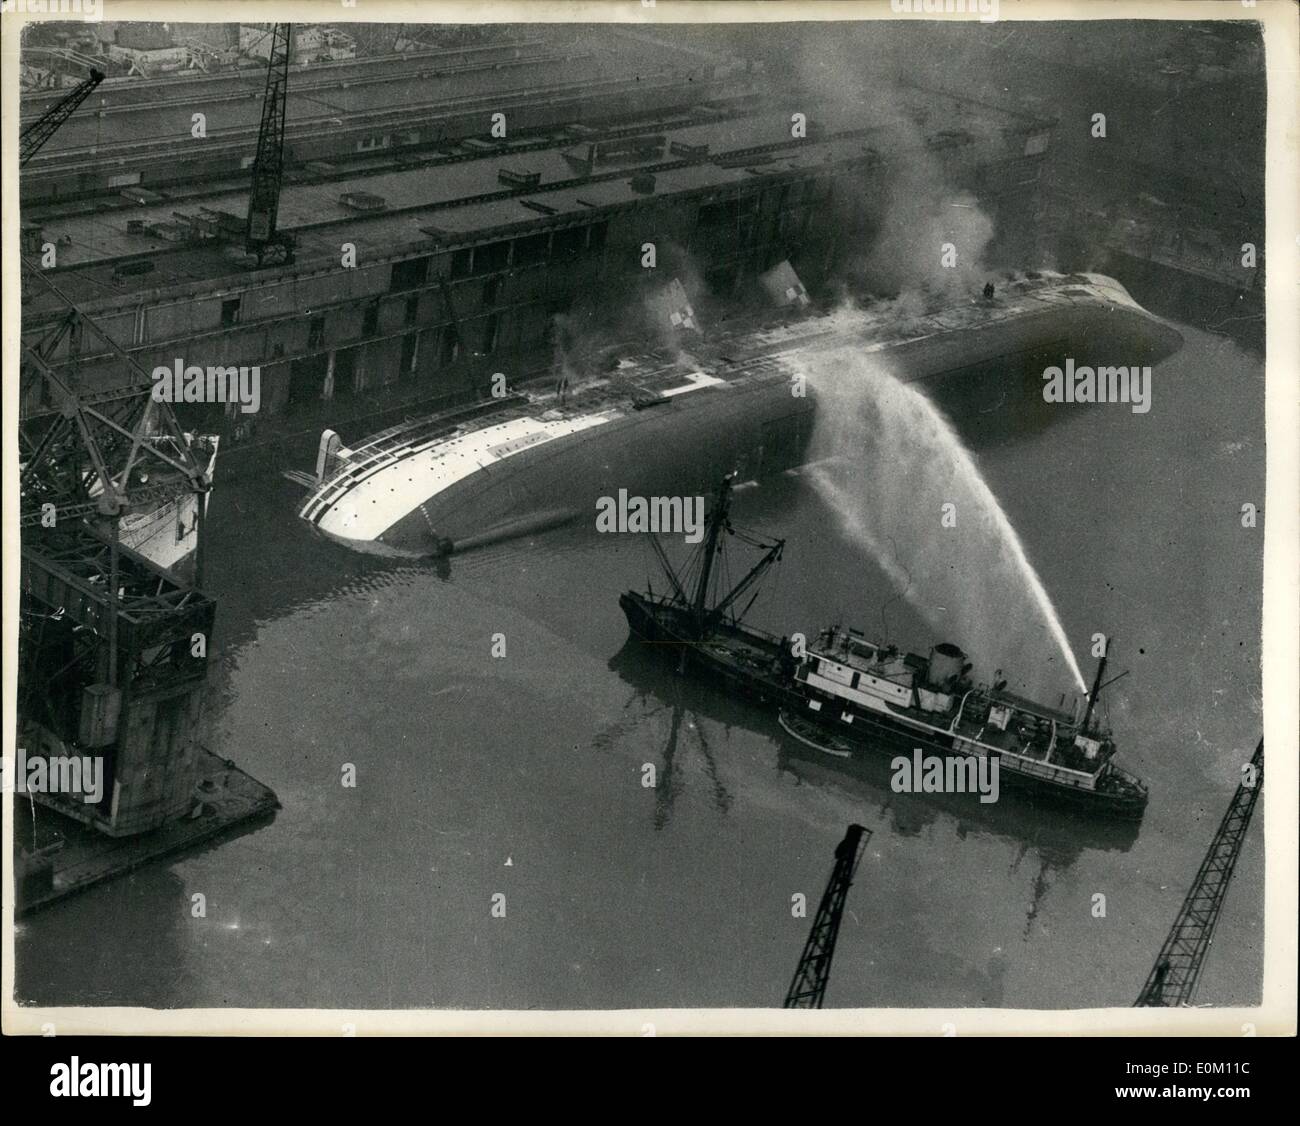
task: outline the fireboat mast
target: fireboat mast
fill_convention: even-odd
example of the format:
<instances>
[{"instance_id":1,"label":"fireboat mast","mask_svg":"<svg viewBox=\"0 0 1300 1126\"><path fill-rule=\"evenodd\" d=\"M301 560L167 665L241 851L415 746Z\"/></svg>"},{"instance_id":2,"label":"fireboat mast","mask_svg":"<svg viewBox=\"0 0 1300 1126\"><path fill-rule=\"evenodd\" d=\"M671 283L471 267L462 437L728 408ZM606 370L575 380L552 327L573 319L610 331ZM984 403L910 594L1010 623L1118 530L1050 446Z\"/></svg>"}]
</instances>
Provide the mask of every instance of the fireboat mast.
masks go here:
<instances>
[{"instance_id":1,"label":"fireboat mast","mask_svg":"<svg viewBox=\"0 0 1300 1126\"><path fill-rule=\"evenodd\" d=\"M1080 732L1087 732L1101 687L1103 678L1107 663L1110 643L1110 639L1106 639L1101 657L1099 661L1092 688L1087 697L1088 701L1086 709L1080 725Z\"/></svg>"},{"instance_id":2,"label":"fireboat mast","mask_svg":"<svg viewBox=\"0 0 1300 1126\"><path fill-rule=\"evenodd\" d=\"M693 602L693 614L697 636L703 634L706 612L707 595L720 535L727 522L732 484L736 474L734 470L725 476L719 486L716 502L709 522L699 578Z\"/></svg>"}]
</instances>

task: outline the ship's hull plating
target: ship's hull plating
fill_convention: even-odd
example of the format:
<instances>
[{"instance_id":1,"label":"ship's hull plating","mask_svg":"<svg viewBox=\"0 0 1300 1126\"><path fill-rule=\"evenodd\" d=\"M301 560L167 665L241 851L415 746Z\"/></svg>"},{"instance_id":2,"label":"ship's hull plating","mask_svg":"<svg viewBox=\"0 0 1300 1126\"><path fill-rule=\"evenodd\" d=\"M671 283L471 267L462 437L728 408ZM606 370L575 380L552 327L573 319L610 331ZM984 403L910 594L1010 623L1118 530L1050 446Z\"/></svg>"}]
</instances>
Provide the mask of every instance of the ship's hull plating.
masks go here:
<instances>
[{"instance_id":1,"label":"ship's hull plating","mask_svg":"<svg viewBox=\"0 0 1300 1126\"><path fill-rule=\"evenodd\" d=\"M796 395L789 358L798 353L858 343L858 338L828 329L826 320L811 318L806 327L753 348L752 367L743 359L720 381L641 409L624 406L592 426L530 446L482 455L471 471L448 483L443 455L426 449L369 472L357 485L331 494L329 480L317 489L301 512L324 534L363 549L370 543L423 555L481 543L576 518L594 520L598 498L616 496L620 489L639 496L705 494L722 473L737 469L741 480L760 478L806 462L817 397L806 383ZM1110 281L1112 300L1096 298L1019 309L1014 315L999 316L969 305L953 309L954 327L899 341L860 340L863 354L879 357L901 380L960 390L982 372L1006 385L1027 379L1026 394L1040 395L1042 367L1073 357L1076 363L1149 364L1181 346L1178 332L1134 303L1118 284Z\"/></svg>"},{"instance_id":2,"label":"ship's hull plating","mask_svg":"<svg viewBox=\"0 0 1300 1126\"><path fill-rule=\"evenodd\" d=\"M595 519L597 498L616 497L622 488L631 496L704 495L721 475L735 468L744 480L768 475L803 463L812 427L811 400L792 396L788 375L768 375L754 381L706 388L641 410L634 409L602 425L545 444L503 460L422 501L378 537L384 544L418 550L438 536L458 547L527 530L529 516L551 517L551 524L575 518Z\"/></svg>"},{"instance_id":3,"label":"ship's hull plating","mask_svg":"<svg viewBox=\"0 0 1300 1126\"><path fill-rule=\"evenodd\" d=\"M914 748L933 755L968 754L952 738L901 722L866 717L860 712L854 713L853 724L846 724L833 713L826 714L827 704L818 712L811 712L805 699L801 710L785 709L779 718L783 729L794 738L832 755L843 752L910 754ZM1109 790L1093 790L1044 781L1008 767L1004 758L998 782L1034 799L1045 798L1056 804L1120 819L1141 819L1146 805L1145 795Z\"/></svg>"},{"instance_id":4,"label":"ship's hull plating","mask_svg":"<svg viewBox=\"0 0 1300 1126\"><path fill-rule=\"evenodd\" d=\"M201 495L186 490L151 508L124 513L119 525L119 539L124 545L183 580L192 578L198 548L199 530L199 504L203 505L205 514L211 490ZM210 446L206 471L210 481L215 469L219 439L210 435L204 438Z\"/></svg>"},{"instance_id":5,"label":"ship's hull plating","mask_svg":"<svg viewBox=\"0 0 1300 1126\"><path fill-rule=\"evenodd\" d=\"M719 643L715 645L694 642L685 612L630 591L620 596L620 605L634 635L689 668L708 674L733 694L744 696L758 703L789 707L801 706L806 697L778 670L779 642L742 625L719 630ZM767 669L731 658L727 643L729 633L730 640L743 639L754 652L768 656Z\"/></svg>"},{"instance_id":6,"label":"ship's hull plating","mask_svg":"<svg viewBox=\"0 0 1300 1126\"><path fill-rule=\"evenodd\" d=\"M127 514L121 521L119 537L122 543L164 569L182 575L191 567L197 547L197 519L199 498L191 493L185 493L145 512Z\"/></svg>"}]
</instances>

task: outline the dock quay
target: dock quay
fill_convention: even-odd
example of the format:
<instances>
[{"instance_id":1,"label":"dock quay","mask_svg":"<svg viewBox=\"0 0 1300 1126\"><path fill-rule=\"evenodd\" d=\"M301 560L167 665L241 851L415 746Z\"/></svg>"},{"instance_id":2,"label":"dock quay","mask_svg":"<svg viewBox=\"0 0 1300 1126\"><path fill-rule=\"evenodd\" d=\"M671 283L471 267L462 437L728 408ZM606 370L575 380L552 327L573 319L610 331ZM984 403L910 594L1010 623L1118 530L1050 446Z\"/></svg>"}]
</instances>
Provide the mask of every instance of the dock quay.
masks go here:
<instances>
[{"instance_id":1,"label":"dock quay","mask_svg":"<svg viewBox=\"0 0 1300 1126\"><path fill-rule=\"evenodd\" d=\"M14 801L16 916L22 917L110 879L123 876L148 863L193 852L197 848L268 824L281 804L273 791L227 760L204 747L196 748L196 782L191 813L142 834L123 838L111 838L71 818L18 797Z\"/></svg>"},{"instance_id":2,"label":"dock quay","mask_svg":"<svg viewBox=\"0 0 1300 1126\"><path fill-rule=\"evenodd\" d=\"M51 475L32 481L28 502L55 515L49 527L31 521L23 536L16 771L4 781L15 789L16 911L21 914L271 815L280 805L272 790L205 746L209 645L215 620L216 602L196 587L122 543L116 531L123 514L87 520L58 519L60 497L65 511L75 511ZM54 423L46 446L60 450Z\"/></svg>"}]
</instances>

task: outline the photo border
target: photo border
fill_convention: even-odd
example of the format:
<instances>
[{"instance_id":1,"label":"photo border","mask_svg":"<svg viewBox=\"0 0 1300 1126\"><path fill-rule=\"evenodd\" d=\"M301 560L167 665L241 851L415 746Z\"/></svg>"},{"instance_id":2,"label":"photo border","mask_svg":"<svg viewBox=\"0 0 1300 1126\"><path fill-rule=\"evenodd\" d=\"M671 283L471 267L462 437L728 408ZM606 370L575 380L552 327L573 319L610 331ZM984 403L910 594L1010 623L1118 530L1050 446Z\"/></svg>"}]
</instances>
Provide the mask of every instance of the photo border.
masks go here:
<instances>
[{"instance_id":1,"label":"photo border","mask_svg":"<svg viewBox=\"0 0 1300 1126\"><path fill-rule=\"evenodd\" d=\"M266 1009L171 1009L21 1006L14 999L13 788L4 791L2 1027L5 1034L58 1034L248 1035L555 1034L654 1035L826 1034L936 1036L952 1025L958 1035L1165 1035L1192 1036L1296 1035L1298 752L1300 716L1300 397L1297 393L1300 256L1296 185L1300 180L1297 74L1300 10L1288 0L1111 0L999 0L997 22L1040 20L1258 20L1263 29L1268 91L1266 150L1266 477L1262 675L1265 738L1269 748L1264 792L1265 876L1263 999L1260 1007L1051 1010L981 1009L622 1009L583 1011ZM99 0L101 18L186 22L301 21L338 23L615 23L656 27L691 23L933 19L971 21L973 15L897 15L888 0L768 0L656 0L601 0L458 3L386 0L266 0L255 2ZM76 20L73 14L42 17L11 11L0 16L0 150L3 154L3 332L3 691L4 754L14 754L19 550L17 440L19 344L21 326L17 154L19 88L18 45L22 26L37 19Z\"/></svg>"}]
</instances>

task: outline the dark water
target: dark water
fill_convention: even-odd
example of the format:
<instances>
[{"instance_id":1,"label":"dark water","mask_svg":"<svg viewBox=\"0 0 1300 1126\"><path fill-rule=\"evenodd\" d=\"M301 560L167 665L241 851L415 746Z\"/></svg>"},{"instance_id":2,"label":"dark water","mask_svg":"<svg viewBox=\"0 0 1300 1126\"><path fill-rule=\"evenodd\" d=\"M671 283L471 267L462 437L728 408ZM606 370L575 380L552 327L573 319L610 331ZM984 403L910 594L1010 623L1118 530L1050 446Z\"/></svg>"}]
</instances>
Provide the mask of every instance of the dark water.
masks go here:
<instances>
[{"instance_id":1,"label":"dark water","mask_svg":"<svg viewBox=\"0 0 1300 1126\"><path fill-rule=\"evenodd\" d=\"M1133 670L1107 694L1123 761L1148 781L1153 798L1141 828L1106 828L1005 797L997 806L890 793L887 759L846 766L791 743L766 714L682 679L629 644L616 596L656 572L644 541L571 528L427 566L367 558L315 539L293 516L298 490L282 481L217 489L208 585L220 601L214 744L277 791L285 807L270 826L171 864L153 866L24 921L18 939L18 995L34 1002L168 1006L471 1007L541 1008L780 1005L809 926L791 915L791 895L802 891L815 906L846 824L859 820L874 832L841 930L827 1005L1079 1007L1132 1004L1260 732L1261 528L1241 528L1240 504L1263 501L1263 366L1222 338L1187 331L1188 347L1156 368L1152 413L1137 417L1121 406L1065 406L1027 422L1009 406L971 412L957 423L1022 540L1086 669L1094 630L1116 635L1115 668ZM787 477L737 494L735 521L789 538L788 556L752 613L754 622L782 633L842 619L924 650L931 630L840 527L807 477ZM1203 977L1200 1002L1249 1005L1260 1000L1263 863L1260 806ZM642 764L656 764L659 787L642 788ZM190 896L202 892L208 917L191 918ZM356 764L357 788L339 784L344 763ZM491 917L493 894L506 896L506 918ZM506 657L491 657L493 634L505 634ZM1093 894L1106 895L1106 917L1092 917ZM971 573L965 590L979 600L982 579Z\"/></svg>"}]
</instances>

